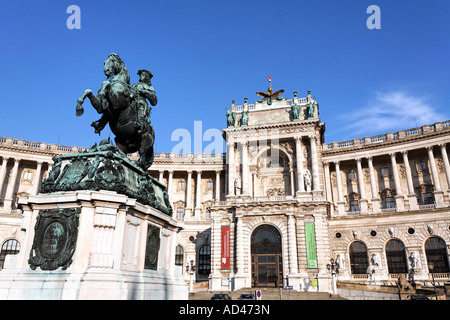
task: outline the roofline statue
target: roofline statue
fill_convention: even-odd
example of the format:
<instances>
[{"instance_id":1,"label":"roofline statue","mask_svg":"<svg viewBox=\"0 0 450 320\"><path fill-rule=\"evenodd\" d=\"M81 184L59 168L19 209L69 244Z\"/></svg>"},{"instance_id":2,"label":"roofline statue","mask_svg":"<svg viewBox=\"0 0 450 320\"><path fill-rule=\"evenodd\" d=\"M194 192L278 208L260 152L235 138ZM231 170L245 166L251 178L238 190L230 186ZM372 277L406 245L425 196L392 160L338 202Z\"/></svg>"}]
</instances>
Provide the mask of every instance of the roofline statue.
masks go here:
<instances>
[{"instance_id":1,"label":"roofline statue","mask_svg":"<svg viewBox=\"0 0 450 320\"><path fill-rule=\"evenodd\" d=\"M273 92L273 90L271 86L271 79L272 78L268 77L269 85L268 91L266 92L257 92L255 93L263 98L260 102L265 101L266 101L268 105L271 105L273 100L277 99L281 99L279 98L278 98L284 91L283 89Z\"/></svg>"}]
</instances>

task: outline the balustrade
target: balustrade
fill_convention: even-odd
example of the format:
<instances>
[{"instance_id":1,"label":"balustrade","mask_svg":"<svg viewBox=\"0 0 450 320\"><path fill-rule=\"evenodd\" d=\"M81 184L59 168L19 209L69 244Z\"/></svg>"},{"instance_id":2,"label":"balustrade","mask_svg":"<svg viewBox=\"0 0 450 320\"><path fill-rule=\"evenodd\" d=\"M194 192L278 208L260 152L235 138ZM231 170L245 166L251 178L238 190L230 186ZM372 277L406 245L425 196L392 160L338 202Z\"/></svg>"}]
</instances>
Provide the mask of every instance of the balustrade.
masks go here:
<instances>
[{"instance_id":1,"label":"balustrade","mask_svg":"<svg viewBox=\"0 0 450 320\"><path fill-rule=\"evenodd\" d=\"M361 145L377 144L393 140L403 139L411 137L411 136L420 135L430 132L434 132L450 128L450 120L446 121L433 124L420 127L403 130L394 133L390 133L369 137L364 138L345 141L323 144L323 151L332 151L336 149L349 148L355 147ZM355 143L356 140L360 143Z\"/></svg>"}]
</instances>

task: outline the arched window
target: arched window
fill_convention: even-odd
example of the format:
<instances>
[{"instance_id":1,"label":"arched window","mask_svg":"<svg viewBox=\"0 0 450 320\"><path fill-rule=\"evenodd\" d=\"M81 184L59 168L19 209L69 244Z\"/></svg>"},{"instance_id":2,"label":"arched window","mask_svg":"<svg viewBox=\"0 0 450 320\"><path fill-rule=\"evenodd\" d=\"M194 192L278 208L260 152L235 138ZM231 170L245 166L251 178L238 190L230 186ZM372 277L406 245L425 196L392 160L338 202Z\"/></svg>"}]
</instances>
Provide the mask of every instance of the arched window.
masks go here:
<instances>
[{"instance_id":1,"label":"arched window","mask_svg":"<svg viewBox=\"0 0 450 320\"><path fill-rule=\"evenodd\" d=\"M285 162L284 158L280 156L279 158L278 165L279 167L283 167L285 166Z\"/></svg>"},{"instance_id":2,"label":"arched window","mask_svg":"<svg viewBox=\"0 0 450 320\"><path fill-rule=\"evenodd\" d=\"M199 252L198 269L198 274L201 275L210 275L211 265L210 259L211 261L211 252L210 245L205 245L200 248Z\"/></svg>"},{"instance_id":3,"label":"arched window","mask_svg":"<svg viewBox=\"0 0 450 320\"><path fill-rule=\"evenodd\" d=\"M350 254L350 258L351 270L352 274L367 274L368 264L367 248L366 246L363 242L359 241L354 241L350 246L349 252Z\"/></svg>"},{"instance_id":4,"label":"arched window","mask_svg":"<svg viewBox=\"0 0 450 320\"><path fill-rule=\"evenodd\" d=\"M408 272L406 260L406 253L404 245L402 241L396 239L392 239L386 243L386 255L389 273L393 274L404 273Z\"/></svg>"},{"instance_id":5,"label":"arched window","mask_svg":"<svg viewBox=\"0 0 450 320\"><path fill-rule=\"evenodd\" d=\"M184 251L181 245L179 245L176 247L175 260L175 265L182 266L183 266L184 255Z\"/></svg>"},{"instance_id":6,"label":"arched window","mask_svg":"<svg viewBox=\"0 0 450 320\"><path fill-rule=\"evenodd\" d=\"M0 270L3 269L6 255L11 254L18 254L20 251L20 244L17 240L13 239L9 239L2 244L0 255Z\"/></svg>"},{"instance_id":7,"label":"arched window","mask_svg":"<svg viewBox=\"0 0 450 320\"><path fill-rule=\"evenodd\" d=\"M425 244L425 248L427 263L434 263L434 272L439 273L449 273L450 271L449 266L448 255L445 241L438 237L431 237L427 239Z\"/></svg>"}]
</instances>

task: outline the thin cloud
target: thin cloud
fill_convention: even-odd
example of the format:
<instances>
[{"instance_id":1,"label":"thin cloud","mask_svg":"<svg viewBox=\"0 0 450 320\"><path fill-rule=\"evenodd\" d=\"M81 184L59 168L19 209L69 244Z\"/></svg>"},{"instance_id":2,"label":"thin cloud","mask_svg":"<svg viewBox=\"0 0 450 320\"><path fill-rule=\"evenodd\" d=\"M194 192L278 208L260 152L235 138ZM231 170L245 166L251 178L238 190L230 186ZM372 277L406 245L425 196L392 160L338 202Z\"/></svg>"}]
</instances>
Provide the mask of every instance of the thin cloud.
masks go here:
<instances>
[{"instance_id":1,"label":"thin cloud","mask_svg":"<svg viewBox=\"0 0 450 320\"><path fill-rule=\"evenodd\" d=\"M368 107L362 110L353 113L345 119L350 122L347 128L351 130L353 134L366 136L398 131L441 121L445 120L445 116L436 110L428 97L417 97L401 91L396 91L387 93L377 93L376 99L369 103Z\"/></svg>"}]
</instances>

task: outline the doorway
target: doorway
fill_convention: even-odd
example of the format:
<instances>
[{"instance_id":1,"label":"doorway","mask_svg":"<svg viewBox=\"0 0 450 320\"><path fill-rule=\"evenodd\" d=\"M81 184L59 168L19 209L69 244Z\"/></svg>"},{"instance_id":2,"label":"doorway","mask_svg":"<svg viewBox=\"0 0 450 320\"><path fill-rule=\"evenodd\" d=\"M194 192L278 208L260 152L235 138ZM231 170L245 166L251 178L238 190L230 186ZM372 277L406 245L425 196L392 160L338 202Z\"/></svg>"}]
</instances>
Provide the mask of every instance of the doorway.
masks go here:
<instances>
[{"instance_id":1,"label":"doorway","mask_svg":"<svg viewBox=\"0 0 450 320\"><path fill-rule=\"evenodd\" d=\"M278 287L282 286L283 280L281 247L281 235L275 227L268 225L261 225L254 230L251 237L251 250L252 272L252 283L254 287Z\"/></svg>"}]
</instances>

